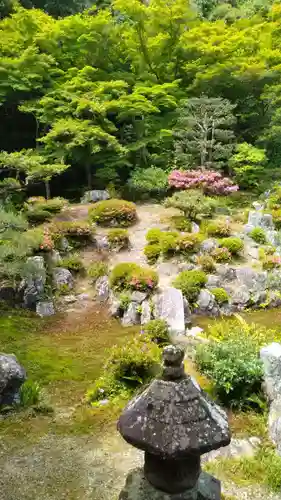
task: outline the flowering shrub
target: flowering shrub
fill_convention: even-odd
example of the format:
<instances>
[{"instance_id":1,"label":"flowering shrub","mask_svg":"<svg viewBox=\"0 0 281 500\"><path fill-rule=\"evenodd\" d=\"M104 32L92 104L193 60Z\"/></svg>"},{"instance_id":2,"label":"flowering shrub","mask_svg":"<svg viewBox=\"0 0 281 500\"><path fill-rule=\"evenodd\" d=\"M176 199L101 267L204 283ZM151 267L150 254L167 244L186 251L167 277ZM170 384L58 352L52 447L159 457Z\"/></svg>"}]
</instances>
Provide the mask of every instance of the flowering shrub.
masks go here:
<instances>
[{"instance_id":1,"label":"flowering shrub","mask_svg":"<svg viewBox=\"0 0 281 500\"><path fill-rule=\"evenodd\" d=\"M91 221L95 222L100 225L107 226L130 226L135 222L137 218L136 207L134 203L125 200L115 199L109 199L111 200L106 200L95 203L89 210L89 217Z\"/></svg>"},{"instance_id":2,"label":"flowering shrub","mask_svg":"<svg viewBox=\"0 0 281 500\"><path fill-rule=\"evenodd\" d=\"M280 256L272 255L268 255L264 258L263 263L263 269L268 270L281 267L281 258Z\"/></svg>"},{"instance_id":3,"label":"flowering shrub","mask_svg":"<svg viewBox=\"0 0 281 500\"><path fill-rule=\"evenodd\" d=\"M44 228L42 239L42 241L39 246L39 250L47 252L53 250L55 245L51 235L47 228Z\"/></svg>"},{"instance_id":4,"label":"flowering shrub","mask_svg":"<svg viewBox=\"0 0 281 500\"><path fill-rule=\"evenodd\" d=\"M220 242L221 247L228 249L232 255L236 255L244 248L244 244L242 240L240 238L236 237L232 237L228 238L223 238Z\"/></svg>"},{"instance_id":5,"label":"flowering shrub","mask_svg":"<svg viewBox=\"0 0 281 500\"><path fill-rule=\"evenodd\" d=\"M169 185L178 189L186 190L187 189L196 189L201 188L205 194L220 195L226 195L235 192L240 188L236 185L228 178L222 176L218 171L200 169L198 170L191 170L187 171L175 170L171 172L168 179Z\"/></svg>"},{"instance_id":6,"label":"flowering shrub","mask_svg":"<svg viewBox=\"0 0 281 500\"><path fill-rule=\"evenodd\" d=\"M50 225L50 229L54 239L59 241L62 237L66 237L70 242L72 246L78 247L86 245L93 241L93 237L95 233L95 228L86 221L62 221Z\"/></svg>"},{"instance_id":7,"label":"flowering shrub","mask_svg":"<svg viewBox=\"0 0 281 500\"><path fill-rule=\"evenodd\" d=\"M150 268L142 267L134 263L121 263L116 265L112 271L110 277L110 286L120 291L127 290L152 291L156 287L158 283L158 274Z\"/></svg>"},{"instance_id":8,"label":"flowering shrub","mask_svg":"<svg viewBox=\"0 0 281 500\"><path fill-rule=\"evenodd\" d=\"M220 247L222 248L217 248L213 250L211 254L212 256L216 262L229 262L231 259L231 255L230 251L226 248L224 247Z\"/></svg>"}]
</instances>

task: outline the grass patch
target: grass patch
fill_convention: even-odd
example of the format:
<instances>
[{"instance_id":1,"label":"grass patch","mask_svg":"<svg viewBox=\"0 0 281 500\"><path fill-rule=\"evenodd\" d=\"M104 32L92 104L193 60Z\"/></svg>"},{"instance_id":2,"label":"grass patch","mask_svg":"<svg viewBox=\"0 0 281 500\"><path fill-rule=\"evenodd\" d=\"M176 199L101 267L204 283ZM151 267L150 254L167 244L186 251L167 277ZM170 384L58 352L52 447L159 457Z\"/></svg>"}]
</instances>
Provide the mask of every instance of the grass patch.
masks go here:
<instances>
[{"instance_id":1,"label":"grass patch","mask_svg":"<svg viewBox=\"0 0 281 500\"><path fill-rule=\"evenodd\" d=\"M244 412L231 412L228 414L229 422L232 433L235 437L242 438L254 436L255 437L263 438L267 438L268 433L267 426L267 419L268 417L267 412L260 413L253 411L248 411Z\"/></svg>"}]
</instances>

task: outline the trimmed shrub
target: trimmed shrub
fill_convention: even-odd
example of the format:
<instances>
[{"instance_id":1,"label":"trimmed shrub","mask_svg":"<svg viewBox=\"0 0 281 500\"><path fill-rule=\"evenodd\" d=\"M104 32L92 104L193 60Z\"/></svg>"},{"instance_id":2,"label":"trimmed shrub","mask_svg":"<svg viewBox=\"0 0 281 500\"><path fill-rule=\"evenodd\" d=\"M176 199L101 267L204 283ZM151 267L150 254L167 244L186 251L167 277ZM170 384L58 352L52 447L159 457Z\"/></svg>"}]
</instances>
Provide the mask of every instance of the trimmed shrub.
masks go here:
<instances>
[{"instance_id":1,"label":"trimmed shrub","mask_svg":"<svg viewBox=\"0 0 281 500\"><path fill-rule=\"evenodd\" d=\"M249 233L249 236L256 242L260 244L266 244L267 241L265 232L262 228L256 227Z\"/></svg>"},{"instance_id":2,"label":"trimmed shrub","mask_svg":"<svg viewBox=\"0 0 281 500\"><path fill-rule=\"evenodd\" d=\"M221 247L223 248L227 248L230 252L233 255L237 255L244 247L244 243L240 238L236 237L230 237L228 238L223 238L220 242Z\"/></svg>"},{"instance_id":3,"label":"trimmed shrub","mask_svg":"<svg viewBox=\"0 0 281 500\"><path fill-rule=\"evenodd\" d=\"M113 398L119 395L129 396L144 384L148 383L160 372L161 351L158 346L143 335L139 335L136 339L121 346L115 346L109 351L106 364L102 375L95 383L93 387L87 393L87 398L90 403L94 403L104 399L108 399Z\"/></svg>"},{"instance_id":4,"label":"trimmed shrub","mask_svg":"<svg viewBox=\"0 0 281 500\"><path fill-rule=\"evenodd\" d=\"M122 229L116 228L117 229L112 229L108 231L107 236L110 248L115 249L119 249L119 250L128 248L129 244L129 234L127 230L126 229Z\"/></svg>"},{"instance_id":5,"label":"trimmed shrub","mask_svg":"<svg viewBox=\"0 0 281 500\"><path fill-rule=\"evenodd\" d=\"M231 255L230 251L226 248L222 247L221 248L217 248L213 250L211 254L214 260L219 263L223 263L231 261L232 256Z\"/></svg>"},{"instance_id":6,"label":"trimmed shrub","mask_svg":"<svg viewBox=\"0 0 281 500\"><path fill-rule=\"evenodd\" d=\"M69 240L71 244L77 248L85 246L93 242L93 237L95 233L95 227L91 226L87 221L65 221L61 222L57 222L51 225L51 231L55 238L60 240L62 236L65 237Z\"/></svg>"},{"instance_id":7,"label":"trimmed shrub","mask_svg":"<svg viewBox=\"0 0 281 500\"><path fill-rule=\"evenodd\" d=\"M59 267L65 268L76 273L82 272L84 269L84 265L81 259L78 255L74 254L72 254L62 259L57 265Z\"/></svg>"},{"instance_id":8,"label":"trimmed shrub","mask_svg":"<svg viewBox=\"0 0 281 500\"><path fill-rule=\"evenodd\" d=\"M226 237L230 235L231 234L231 230L230 226L227 222L223 221L213 221L207 226L206 231L208 235L208 236L217 237Z\"/></svg>"},{"instance_id":9,"label":"trimmed shrub","mask_svg":"<svg viewBox=\"0 0 281 500\"><path fill-rule=\"evenodd\" d=\"M223 176L218 171L201 169L197 169L195 170L175 170L170 173L169 178L169 186L181 189L193 189L202 188L205 194L222 195L227 195L238 190L240 188L236 185L228 178Z\"/></svg>"},{"instance_id":10,"label":"trimmed shrub","mask_svg":"<svg viewBox=\"0 0 281 500\"><path fill-rule=\"evenodd\" d=\"M174 232L170 232L166 231L168 232L162 232L160 243L162 253L167 257L167 256L172 255L178 250L178 233Z\"/></svg>"},{"instance_id":11,"label":"trimmed shrub","mask_svg":"<svg viewBox=\"0 0 281 500\"><path fill-rule=\"evenodd\" d=\"M227 292L222 288L215 288L211 290L211 292L214 296L216 300L216 302L220 305L229 301L229 296Z\"/></svg>"},{"instance_id":12,"label":"trimmed shrub","mask_svg":"<svg viewBox=\"0 0 281 500\"><path fill-rule=\"evenodd\" d=\"M160 229L156 228L152 228L151 230L150 228L146 234L146 240L147 242L152 244L161 242L160 241L162 236L162 232Z\"/></svg>"},{"instance_id":13,"label":"trimmed shrub","mask_svg":"<svg viewBox=\"0 0 281 500\"><path fill-rule=\"evenodd\" d=\"M49 221L52 219L52 215L49 211L38 208L35 206L34 208L30 209L28 209L25 213L27 220L32 224L39 224L43 222Z\"/></svg>"},{"instance_id":14,"label":"trimmed shrub","mask_svg":"<svg viewBox=\"0 0 281 500\"><path fill-rule=\"evenodd\" d=\"M87 274L93 281L93 282L97 281L97 279L108 274L108 265L106 262L102 261L98 261L90 264L89 268L87 270Z\"/></svg>"},{"instance_id":15,"label":"trimmed shrub","mask_svg":"<svg viewBox=\"0 0 281 500\"><path fill-rule=\"evenodd\" d=\"M161 253L161 246L157 243L153 243L155 244L149 244L144 247L144 253L147 259L147 260L150 264L154 264L158 259Z\"/></svg>"},{"instance_id":16,"label":"trimmed shrub","mask_svg":"<svg viewBox=\"0 0 281 500\"><path fill-rule=\"evenodd\" d=\"M131 190L137 193L141 197L159 197L164 196L168 189L168 174L161 168L152 166L148 168L142 169L136 169L129 180L128 184Z\"/></svg>"},{"instance_id":17,"label":"trimmed shrub","mask_svg":"<svg viewBox=\"0 0 281 500\"><path fill-rule=\"evenodd\" d=\"M144 324L143 332L150 340L154 342L160 346L162 346L166 345L170 343L170 338L169 333L168 326L165 320L157 319L149 321L145 326Z\"/></svg>"},{"instance_id":18,"label":"trimmed shrub","mask_svg":"<svg viewBox=\"0 0 281 500\"><path fill-rule=\"evenodd\" d=\"M200 370L209 378L213 381L215 391L222 404L240 408L250 406L253 394L259 394L261 390L261 386L263 375L262 364L258 356L256 345L249 337L246 338L241 337L221 342L198 346L196 353L196 363Z\"/></svg>"},{"instance_id":19,"label":"trimmed shrub","mask_svg":"<svg viewBox=\"0 0 281 500\"><path fill-rule=\"evenodd\" d=\"M280 268L281 266L281 258L280 256L270 255L266 255L264 259L262 265L263 265L263 269L268 270L270 270L276 268Z\"/></svg>"},{"instance_id":20,"label":"trimmed shrub","mask_svg":"<svg viewBox=\"0 0 281 500\"><path fill-rule=\"evenodd\" d=\"M136 221L137 217L136 207L134 203L125 200L115 199L109 199L111 200L106 200L95 203L89 210L89 216L91 221L103 226L130 226Z\"/></svg>"},{"instance_id":21,"label":"trimmed shrub","mask_svg":"<svg viewBox=\"0 0 281 500\"><path fill-rule=\"evenodd\" d=\"M152 291L157 285L158 283L158 274L150 268L142 267L134 263L121 263L116 265L112 271L110 277L110 286L119 291L126 290Z\"/></svg>"},{"instance_id":22,"label":"trimmed shrub","mask_svg":"<svg viewBox=\"0 0 281 500\"><path fill-rule=\"evenodd\" d=\"M181 232L190 232L192 227L192 225L190 221L184 216L172 216L171 219L172 224L175 229Z\"/></svg>"},{"instance_id":23,"label":"trimmed shrub","mask_svg":"<svg viewBox=\"0 0 281 500\"><path fill-rule=\"evenodd\" d=\"M281 229L281 209L278 208L271 211L271 213L274 225L275 225L276 229Z\"/></svg>"},{"instance_id":24,"label":"trimmed shrub","mask_svg":"<svg viewBox=\"0 0 281 500\"><path fill-rule=\"evenodd\" d=\"M171 197L166 199L165 206L179 209L183 212L186 218L192 221L198 221L206 217L211 217L217 205L217 201L213 199L203 195L202 191L196 190L191 190L189 191L183 191L176 193Z\"/></svg>"},{"instance_id":25,"label":"trimmed shrub","mask_svg":"<svg viewBox=\"0 0 281 500\"><path fill-rule=\"evenodd\" d=\"M177 241L177 246L180 252L184 254L187 254L196 252L199 248L200 241L200 237L198 234L192 233L185 233L187 234L180 235L178 236Z\"/></svg>"},{"instance_id":26,"label":"trimmed shrub","mask_svg":"<svg viewBox=\"0 0 281 500\"><path fill-rule=\"evenodd\" d=\"M197 262L201 267L203 271L207 273L211 273L215 271L216 269L215 263L213 258L209 255L207 254L203 254L205 255L202 255L197 258Z\"/></svg>"},{"instance_id":27,"label":"trimmed shrub","mask_svg":"<svg viewBox=\"0 0 281 500\"><path fill-rule=\"evenodd\" d=\"M207 275L202 271L191 270L193 271L184 271L179 274L174 281L173 284L176 288L180 289L185 297L191 302L195 302L200 291L200 289L204 287L207 281Z\"/></svg>"},{"instance_id":28,"label":"trimmed shrub","mask_svg":"<svg viewBox=\"0 0 281 500\"><path fill-rule=\"evenodd\" d=\"M63 198L59 197L54 198L47 200L43 197L32 197L28 199L26 204L27 208L31 207L35 208L39 210L45 210L51 213L55 214L60 213L63 209L63 208L67 206L68 202L68 201Z\"/></svg>"}]
</instances>

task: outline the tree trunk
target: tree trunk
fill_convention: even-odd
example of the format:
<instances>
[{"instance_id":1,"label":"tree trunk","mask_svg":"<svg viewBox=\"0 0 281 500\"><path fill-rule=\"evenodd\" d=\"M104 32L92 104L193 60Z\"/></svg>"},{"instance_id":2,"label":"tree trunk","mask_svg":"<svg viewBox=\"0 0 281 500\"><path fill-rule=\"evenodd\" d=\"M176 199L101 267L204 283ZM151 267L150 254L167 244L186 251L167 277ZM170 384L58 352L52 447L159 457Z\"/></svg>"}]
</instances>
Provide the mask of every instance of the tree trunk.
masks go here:
<instances>
[{"instance_id":1,"label":"tree trunk","mask_svg":"<svg viewBox=\"0 0 281 500\"><path fill-rule=\"evenodd\" d=\"M50 183L49 180L46 180L44 181L45 185L46 198L48 201L51 197L50 187Z\"/></svg>"}]
</instances>

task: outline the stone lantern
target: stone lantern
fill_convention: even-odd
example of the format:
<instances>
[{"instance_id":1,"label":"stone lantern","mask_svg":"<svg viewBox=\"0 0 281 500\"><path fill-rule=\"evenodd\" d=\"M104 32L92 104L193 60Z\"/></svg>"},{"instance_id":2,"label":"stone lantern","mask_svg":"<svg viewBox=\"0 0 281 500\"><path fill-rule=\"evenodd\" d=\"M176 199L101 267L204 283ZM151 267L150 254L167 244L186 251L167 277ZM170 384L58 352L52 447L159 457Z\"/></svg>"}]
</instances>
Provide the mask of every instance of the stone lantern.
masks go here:
<instances>
[{"instance_id":1,"label":"stone lantern","mask_svg":"<svg viewBox=\"0 0 281 500\"><path fill-rule=\"evenodd\" d=\"M183 364L184 352L180 347L171 345L164 348L163 355L163 374L159 379L155 379L143 393L135 397L127 406L121 416L118 423L118 430L128 443L144 451L144 469L133 470L128 476L125 486L120 495L118 500L221 500L220 482L208 474L201 472L200 459L201 455L210 451L215 450L230 443L230 433L226 413L205 394L195 380L185 373Z\"/></svg>"}]
</instances>

